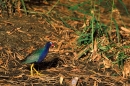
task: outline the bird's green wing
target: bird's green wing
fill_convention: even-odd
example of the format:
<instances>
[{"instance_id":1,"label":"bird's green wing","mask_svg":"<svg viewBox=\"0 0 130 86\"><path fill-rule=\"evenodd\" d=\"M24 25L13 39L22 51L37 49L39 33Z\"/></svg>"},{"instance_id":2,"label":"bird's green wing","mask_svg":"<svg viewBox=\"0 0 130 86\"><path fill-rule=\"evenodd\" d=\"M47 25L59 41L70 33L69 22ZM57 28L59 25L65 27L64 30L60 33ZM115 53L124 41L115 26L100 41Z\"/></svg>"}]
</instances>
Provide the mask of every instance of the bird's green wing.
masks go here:
<instances>
[{"instance_id":1,"label":"bird's green wing","mask_svg":"<svg viewBox=\"0 0 130 86\"><path fill-rule=\"evenodd\" d=\"M30 63L37 62L39 58L41 53L42 53L43 49L43 48L36 51L28 56L26 58L22 63L25 64Z\"/></svg>"}]
</instances>

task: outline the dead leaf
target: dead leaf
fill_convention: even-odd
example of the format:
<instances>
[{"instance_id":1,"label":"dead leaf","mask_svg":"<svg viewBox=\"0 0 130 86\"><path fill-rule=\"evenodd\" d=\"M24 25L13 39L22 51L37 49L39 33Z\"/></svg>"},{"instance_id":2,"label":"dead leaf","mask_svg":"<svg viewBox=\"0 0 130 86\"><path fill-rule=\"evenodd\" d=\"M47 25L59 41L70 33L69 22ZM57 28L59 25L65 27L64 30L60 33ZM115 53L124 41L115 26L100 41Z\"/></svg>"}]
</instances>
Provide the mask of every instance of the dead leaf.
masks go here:
<instances>
[{"instance_id":1,"label":"dead leaf","mask_svg":"<svg viewBox=\"0 0 130 86\"><path fill-rule=\"evenodd\" d=\"M124 67L122 72L123 74L124 79L125 78L129 76L130 74L130 59L127 59L124 64Z\"/></svg>"},{"instance_id":2,"label":"dead leaf","mask_svg":"<svg viewBox=\"0 0 130 86\"><path fill-rule=\"evenodd\" d=\"M96 39L94 43L94 48L92 52L92 56L91 60L94 61L99 61L101 59L101 55L98 53L98 49Z\"/></svg>"},{"instance_id":3,"label":"dead leaf","mask_svg":"<svg viewBox=\"0 0 130 86\"><path fill-rule=\"evenodd\" d=\"M103 63L105 67L106 68L110 68L112 64L113 63L109 60L105 59L104 58Z\"/></svg>"},{"instance_id":4,"label":"dead leaf","mask_svg":"<svg viewBox=\"0 0 130 86\"><path fill-rule=\"evenodd\" d=\"M105 67L106 68L110 68L112 65L112 61L110 60L103 54L102 56L104 57L103 63Z\"/></svg>"},{"instance_id":5,"label":"dead leaf","mask_svg":"<svg viewBox=\"0 0 130 86\"><path fill-rule=\"evenodd\" d=\"M4 48L0 46L0 50L2 50Z\"/></svg>"},{"instance_id":6,"label":"dead leaf","mask_svg":"<svg viewBox=\"0 0 130 86\"><path fill-rule=\"evenodd\" d=\"M79 78L77 77L75 77L72 79L71 86L76 86L77 83Z\"/></svg>"},{"instance_id":7,"label":"dead leaf","mask_svg":"<svg viewBox=\"0 0 130 86\"><path fill-rule=\"evenodd\" d=\"M130 33L130 29L124 28L126 27L121 27L121 30L125 31L126 33Z\"/></svg>"},{"instance_id":8,"label":"dead leaf","mask_svg":"<svg viewBox=\"0 0 130 86\"><path fill-rule=\"evenodd\" d=\"M64 78L62 74L60 77L60 85L64 84L63 83Z\"/></svg>"},{"instance_id":9,"label":"dead leaf","mask_svg":"<svg viewBox=\"0 0 130 86\"><path fill-rule=\"evenodd\" d=\"M0 57L0 65L3 64L3 61Z\"/></svg>"}]
</instances>

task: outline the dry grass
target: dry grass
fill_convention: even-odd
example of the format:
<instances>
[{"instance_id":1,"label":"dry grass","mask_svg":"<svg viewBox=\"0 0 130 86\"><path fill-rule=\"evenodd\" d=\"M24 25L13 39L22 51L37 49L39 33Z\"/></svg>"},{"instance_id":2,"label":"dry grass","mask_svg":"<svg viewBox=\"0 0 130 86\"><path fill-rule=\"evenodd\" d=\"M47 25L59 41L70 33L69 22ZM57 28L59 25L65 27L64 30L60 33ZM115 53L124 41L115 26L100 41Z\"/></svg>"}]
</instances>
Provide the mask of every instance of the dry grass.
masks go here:
<instances>
[{"instance_id":1,"label":"dry grass","mask_svg":"<svg viewBox=\"0 0 130 86\"><path fill-rule=\"evenodd\" d=\"M71 2L63 1L65 0L60 0L60 4L57 4L49 14L45 14L56 4L56 0L48 2L45 6L45 2L41 5L40 10L36 4L32 4L33 7L28 8L36 13L31 13L27 16L23 13L19 15L17 13L7 20L7 15L5 11L3 13L0 22L0 62L0 85L5 86L12 86L16 85L19 86L24 85L24 86L28 85L55 86L59 86L61 83L64 86L75 86L75 82L77 85L76 86L119 86L125 85L123 86L129 86L129 72L130 74L129 67L129 59L125 60L124 67L120 69L116 61L120 52L124 51L126 56L130 57L129 48L122 47L130 44L129 29L124 27L121 27L122 25L120 18L115 16L115 18L119 26L119 32L121 36L121 40L120 43L117 43L117 37L115 27L116 26L112 25L111 35L110 40L114 40L112 42L105 36L100 37L98 40L94 38L94 45L92 50L92 44L82 45L81 46L77 45L77 41L80 35L84 28L90 25L90 21L92 17L88 15L84 15L84 14L77 11L73 11L69 10L65 5L72 5L71 3L75 4L80 2L73 0L68 0ZM34 75L36 76L30 76L30 72L29 65L21 65L20 60L24 59L28 54L44 45L46 41L52 41L56 47L50 49L49 53L45 60L39 67L35 66L44 75L40 76ZM99 8L102 8L101 13L101 22L109 26L111 21L109 16L102 7ZM102 49L106 48L107 45L112 45L108 51L102 52L99 48L99 43L102 47L103 45ZM75 16L82 20L74 20L70 19ZM130 21L126 16L120 16L125 20ZM118 17L120 15L119 11L114 11L115 14L116 12ZM129 27L128 21L123 23ZM90 28L86 31L86 32L90 32ZM83 17L87 18L84 22ZM107 56L111 56L113 58L108 58ZM26 5L29 6L29 4Z\"/></svg>"}]
</instances>

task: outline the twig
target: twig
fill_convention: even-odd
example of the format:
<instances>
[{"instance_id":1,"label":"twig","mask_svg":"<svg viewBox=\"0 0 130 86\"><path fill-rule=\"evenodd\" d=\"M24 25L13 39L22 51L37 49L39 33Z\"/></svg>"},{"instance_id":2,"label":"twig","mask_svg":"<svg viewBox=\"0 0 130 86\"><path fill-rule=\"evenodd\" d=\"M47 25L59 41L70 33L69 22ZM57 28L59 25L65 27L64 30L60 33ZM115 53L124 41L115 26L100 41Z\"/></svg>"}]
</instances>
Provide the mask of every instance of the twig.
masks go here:
<instances>
[{"instance_id":1,"label":"twig","mask_svg":"<svg viewBox=\"0 0 130 86\"><path fill-rule=\"evenodd\" d=\"M53 6L46 14L48 15L54 8L57 4L58 4L59 0L57 0L56 4L54 5Z\"/></svg>"}]
</instances>

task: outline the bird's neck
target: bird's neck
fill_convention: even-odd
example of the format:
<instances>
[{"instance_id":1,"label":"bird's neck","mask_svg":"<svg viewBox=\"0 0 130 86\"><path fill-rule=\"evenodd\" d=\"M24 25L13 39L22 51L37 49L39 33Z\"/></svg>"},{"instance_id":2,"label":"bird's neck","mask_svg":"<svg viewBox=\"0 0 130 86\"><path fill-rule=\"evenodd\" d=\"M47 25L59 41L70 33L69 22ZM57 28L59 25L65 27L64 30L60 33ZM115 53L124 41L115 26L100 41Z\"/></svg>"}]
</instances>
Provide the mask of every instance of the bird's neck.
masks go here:
<instances>
[{"instance_id":1,"label":"bird's neck","mask_svg":"<svg viewBox=\"0 0 130 86\"><path fill-rule=\"evenodd\" d=\"M50 46L46 45L45 48L45 50L49 50Z\"/></svg>"}]
</instances>

